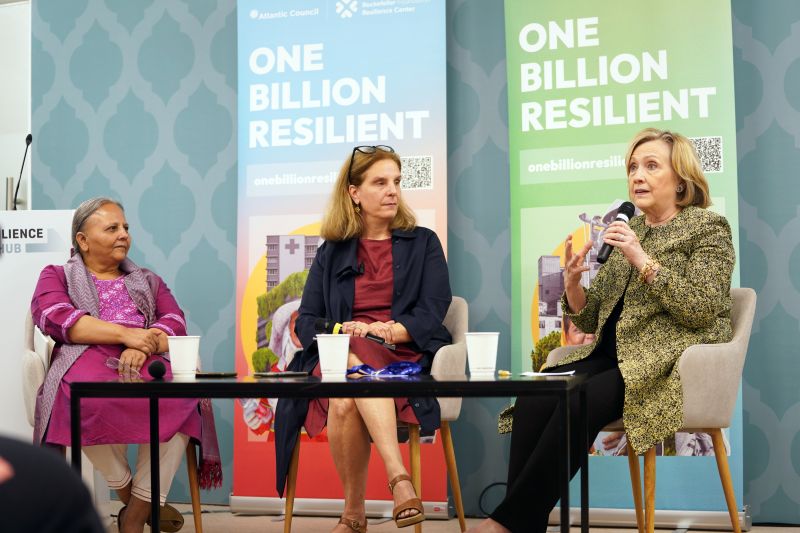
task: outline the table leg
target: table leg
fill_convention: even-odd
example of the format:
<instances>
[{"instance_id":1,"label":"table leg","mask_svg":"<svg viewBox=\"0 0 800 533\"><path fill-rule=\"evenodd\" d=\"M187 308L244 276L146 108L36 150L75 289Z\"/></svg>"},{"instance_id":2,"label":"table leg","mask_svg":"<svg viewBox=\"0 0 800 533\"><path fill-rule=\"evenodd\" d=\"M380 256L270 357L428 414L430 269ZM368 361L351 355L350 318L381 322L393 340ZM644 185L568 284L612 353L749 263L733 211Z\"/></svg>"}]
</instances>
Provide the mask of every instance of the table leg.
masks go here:
<instances>
[{"instance_id":1,"label":"table leg","mask_svg":"<svg viewBox=\"0 0 800 533\"><path fill-rule=\"evenodd\" d=\"M559 456L559 464L562 470L559 477L560 497L560 528L562 533L569 533L570 526L569 519L570 508L569 503L570 459L570 429L569 418L570 414L569 403L569 393L565 391L561 396L561 401L559 402L558 417L560 429Z\"/></svg>"},{"instance_id":2,"label":"table leg","mask_svg":"<svg viewBox=\"0 0 800 533\"><path fill-rule=\"evenodd\" d=\"M81 463L81 442L80 405L81 397L73 391L71 394L70 411L71 439L71 464L80 476L82 474Z\"/></svg>"},{"instance_id":3,"label":"table leg","mask_svg":"<svg viewBox=\"0 0 800 533\"><path fill-rule=\"evenodd\" d=\"M588 451L585 447L588 442L588 424L587 407L586 388L585 384L581 386L579 395L580 399L579 405L580 411L579 424L579 438L581 458L580 460L581 478L581 533L589 533L589 456Z\"/></svg>"},{"instance_id":4,"label":"table leg","mask_svg":"<svg viewBox=\"0 0 800 533\"><path fill-rule=\"evenodd\" d=\"M150 450L151 472L151 533L158 533L160 530L160 491L159 436L159 422L158 397L151 397L149 402L150 416Z\"/></svg>"}]
</instances>

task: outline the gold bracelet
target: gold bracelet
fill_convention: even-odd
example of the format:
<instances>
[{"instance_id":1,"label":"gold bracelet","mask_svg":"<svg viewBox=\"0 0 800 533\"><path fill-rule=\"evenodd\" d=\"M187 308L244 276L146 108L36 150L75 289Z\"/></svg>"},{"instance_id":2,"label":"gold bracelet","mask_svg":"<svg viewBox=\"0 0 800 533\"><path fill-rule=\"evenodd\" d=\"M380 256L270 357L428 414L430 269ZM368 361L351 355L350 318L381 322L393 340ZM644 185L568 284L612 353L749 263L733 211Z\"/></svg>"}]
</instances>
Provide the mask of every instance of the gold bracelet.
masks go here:
<instances>
[{"instance_id":1,"label":"gold bracelet","mask_svg":"<svg viewBox=\"0 0 800 533\"><path fill-rule=\"evenodd\" d=\"M646 280L650 273L655 263L654 259L648 257L640 272L638 277L641 282L646 283Z\"/></svg>"},{"instance_id":2,"label":"gold bracelet","mask_svg":"<svg viewBox=\"0 0 800 533\"><path fill-rule=\"evenodd\" d=\"M661 265L656 261L652 269L651 268L652 278L651 283L655 281L655 280L658 275L659 270L660 272Z\"/></svg>"}]
</instances>

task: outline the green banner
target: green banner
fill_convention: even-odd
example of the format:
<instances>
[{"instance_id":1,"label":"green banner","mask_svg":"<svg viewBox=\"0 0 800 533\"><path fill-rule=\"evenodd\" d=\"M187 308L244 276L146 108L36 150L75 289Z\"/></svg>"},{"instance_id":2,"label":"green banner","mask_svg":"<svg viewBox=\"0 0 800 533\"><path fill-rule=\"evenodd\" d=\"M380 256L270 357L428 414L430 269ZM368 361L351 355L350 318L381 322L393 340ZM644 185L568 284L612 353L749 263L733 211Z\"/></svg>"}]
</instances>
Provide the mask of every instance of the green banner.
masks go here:
<instances>
[{"instance_id":1,"label":"green banner","mask_svg":"<svg viewBox=\"0 0 800 533\"><path fill-rule=\"evenodd\" d=\"M505 0L508 93L512 252L512 370L516 373L538 367L551 347L589 341L563 323L559 302L563 289L563 242L570 233L578 247L591 238L599 249L603 232L619 203L628 200L624 156L631 137L646 126L675 131L692 139L703 164L715 210L728 218L738 246L737 177L730 3L726 0L680 0L643 2L636 0L601 2L585 0ZM691 508L715 510L720 506L716 489L707 489L715 495L693 497ZM681 438L663 444L663 455L681 455ZM741 453L740 426L730 435L737 453ZM600 265L590 260L591 271L585 275L584 285L589 285ZM596 455L614 455L600 444L596 441ZM600 506L623 505L613 498ZM739 466L737 487L741 489L741 470ZM673 508L684 508L679 497ZM708 484L720 483L712 475ZM738 287L738 267L733 281Z\"/></svg>"}]
</instances>

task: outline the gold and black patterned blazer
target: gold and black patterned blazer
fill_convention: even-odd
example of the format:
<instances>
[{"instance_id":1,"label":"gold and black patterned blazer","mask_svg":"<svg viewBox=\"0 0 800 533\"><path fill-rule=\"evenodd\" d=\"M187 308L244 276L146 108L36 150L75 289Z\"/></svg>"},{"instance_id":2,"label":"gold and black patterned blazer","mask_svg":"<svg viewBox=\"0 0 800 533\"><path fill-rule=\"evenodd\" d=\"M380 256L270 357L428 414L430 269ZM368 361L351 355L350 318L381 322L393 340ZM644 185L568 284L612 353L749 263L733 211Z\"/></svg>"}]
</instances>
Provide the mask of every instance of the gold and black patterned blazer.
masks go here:
<instances>
[{"instance_id":1,"label":"gold and black patterned blazer","mask_svg":"<svg viewBox=\"0 0 800 533\"><path fill-rule=\"evenodd\" d=\"M622 313L616 327L618 362L625 385L623 418L629 441L637 453L641 453L679 429L682 423L682 391L676 362L686 347L694 344L727 342L732 338L730 286L735 257L730 227L725 218L706 209L687 206L667 225L656 227L645 226L643 216L634 217L630 224L646 253L662 265L653 283L648 285L638 279L638 270L631 266L619 251L615 251L598 273L586 293L587 304L578 314L569 313L565 297L561 297L563 310L582 331L598 333L595 342L578 349L556 365L568 364L587 357L599 341L602 328L619 299L624 297Z\"/></svg>"}]
</instances>

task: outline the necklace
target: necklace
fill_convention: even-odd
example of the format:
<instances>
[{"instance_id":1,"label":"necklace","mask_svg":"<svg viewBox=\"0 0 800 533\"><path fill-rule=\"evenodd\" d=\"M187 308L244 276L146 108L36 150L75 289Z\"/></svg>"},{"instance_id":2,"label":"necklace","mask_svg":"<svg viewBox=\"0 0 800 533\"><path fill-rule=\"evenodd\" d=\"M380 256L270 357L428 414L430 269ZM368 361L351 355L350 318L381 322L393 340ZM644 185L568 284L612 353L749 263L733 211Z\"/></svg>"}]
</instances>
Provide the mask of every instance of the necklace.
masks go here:
<instances>
[{"instance_id":1,"label":"necklace","mask_svg":"<svg viewBox=\"0 0 800 533\"><path fill-rule=\"evenodd\" d=\"M647 220L647 217L645 217L645 223L647 226L654 227L664 225L673 219L679 212L680 214L681 209L678 209L666 217L660 220L652 221L652 222Z\"/></svg>"}]
</instances>

